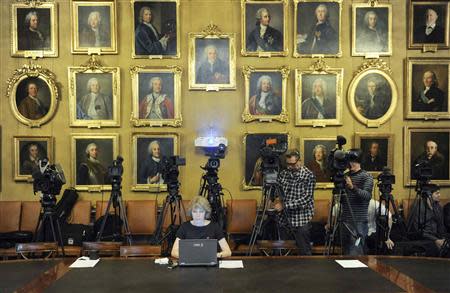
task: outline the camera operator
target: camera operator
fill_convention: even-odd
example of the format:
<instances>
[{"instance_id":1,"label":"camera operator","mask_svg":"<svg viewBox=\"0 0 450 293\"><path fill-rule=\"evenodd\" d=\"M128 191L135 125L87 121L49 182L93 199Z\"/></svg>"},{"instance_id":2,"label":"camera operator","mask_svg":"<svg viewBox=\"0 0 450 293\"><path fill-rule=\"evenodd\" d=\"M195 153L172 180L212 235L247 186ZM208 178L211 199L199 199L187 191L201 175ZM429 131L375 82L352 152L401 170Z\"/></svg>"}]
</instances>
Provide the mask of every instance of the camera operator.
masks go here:
<instances>
[{"instance_id":1,"label":"camera operator","mask_svg":"<svg viewBox=\"0 0 450 293\"><path fill-rule=\"evenodd\" d=\"M423 223L423 228L421 236L422 240L431 240L435 245L435 249L429 253L435 256L439 255L439 250L442 249L446 238L450 236L446 233L446 229L444 223L443 210L439 203L440 199L440 187L434 184L430 184L428 187L431 195L426 198L421 198L414 208L413 213L410 218L413 222L413 228L417 231L419 231L419 223ZM420 214L418 213L420 208Z\"/></svg>"},{"instance_id":2,"label":"camera operator","mask_svg":"<svg viewBox=\"0 0 450 293\"><path fill-rule=\"evenodd\" d=\"M349 151L355 154L349 159L350 170L345 178L346 184L346 191L348 199L349 208L346 200L341 199L341 203L343 211L342 215L343 219L344 225L351 229L353 227L357 231L353 231L356 235L351 234L347 229L342 229L343 233L342 237L343 247L343 253L347 255L363 255L366 235L368 234L368 209L369 203L372 197L373 184L373 178L371 175L361 168L361 161L362 153L360 149L353 149ZM353 221L352 221L352 213L353 215Z\"/></svg>"},{"instance_id":3,"label":"camera operator","mask_svg":"<svg viewBox=\"0 0 450 293\"><path fill-rule=\"evenodd\" d=\"M299 150L289 150L286 154L286 161L287 169L281 171L278 177L278 181L284 192L284 205L280 202L275 202L274 209L279 212L286 208L290 224L294 230L295 235L295 239L301 255L311 255L311 245L310 240L311 220L314 214L314 201L313 196L316 180L314 174L308 169L302 165Z\"/></svg>"}]
</instances>

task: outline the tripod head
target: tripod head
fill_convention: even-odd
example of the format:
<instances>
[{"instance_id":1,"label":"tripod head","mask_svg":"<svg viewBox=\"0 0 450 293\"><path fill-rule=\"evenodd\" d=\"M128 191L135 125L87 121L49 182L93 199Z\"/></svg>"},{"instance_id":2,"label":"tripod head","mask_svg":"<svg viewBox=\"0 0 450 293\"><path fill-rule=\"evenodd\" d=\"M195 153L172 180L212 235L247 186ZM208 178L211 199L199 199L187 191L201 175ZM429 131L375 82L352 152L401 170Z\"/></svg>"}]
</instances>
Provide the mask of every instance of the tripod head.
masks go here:
<instances>
[{"instance_id":1,"label":"tripod head","mask_svg":"<svg viewBox=\"0 0 450 293\"><path fill-rule=\"evenodd\" d=\"M179 173L179 166L186 166L186 159L178 156L172 156L170 157L162 157L162 172L164 181L167 186L169 201L173 202L178 195L179 197L179 186L181 185L178 179Z\"/></svg>"}]
</instances>

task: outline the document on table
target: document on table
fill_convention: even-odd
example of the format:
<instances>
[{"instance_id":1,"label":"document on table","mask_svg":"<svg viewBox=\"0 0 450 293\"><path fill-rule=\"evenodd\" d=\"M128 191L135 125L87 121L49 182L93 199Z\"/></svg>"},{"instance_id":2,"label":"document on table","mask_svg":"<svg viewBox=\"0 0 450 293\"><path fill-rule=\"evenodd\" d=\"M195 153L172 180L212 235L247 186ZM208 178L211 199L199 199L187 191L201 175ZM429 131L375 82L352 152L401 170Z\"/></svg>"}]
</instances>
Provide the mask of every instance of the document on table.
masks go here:
<instances>
[{"instance_id":1,"label":"document on table","mask_svg":"<svg viewBox=\"0 0 450 293\"><path fill-rule=\"evenodd\" d=\"M336 262L344 268L367 268L367 265L358 260L335 260Z\"/></svg>"},{"instance_id":2,"label":"document on table","mask_svg":"<svg viewBox=\"0 0 450 293\"><path fill-rule=\"evenodd\" d=\"M80 257L73 263L68 267L73 268L92 268L99 262L100 258L95 260L90 260L89 257Z\"/></svg>"},{"instance_id":3,"label":"document on table","mask_svg":"<svg viewBox=\"0 0 450 293\"><path fill-rule=\"evenodd\" d=\"M219 268L233 269L238 268L244 268L242 260L221 260L223 261L219 261Z\"/></svg>"}]
</instances>

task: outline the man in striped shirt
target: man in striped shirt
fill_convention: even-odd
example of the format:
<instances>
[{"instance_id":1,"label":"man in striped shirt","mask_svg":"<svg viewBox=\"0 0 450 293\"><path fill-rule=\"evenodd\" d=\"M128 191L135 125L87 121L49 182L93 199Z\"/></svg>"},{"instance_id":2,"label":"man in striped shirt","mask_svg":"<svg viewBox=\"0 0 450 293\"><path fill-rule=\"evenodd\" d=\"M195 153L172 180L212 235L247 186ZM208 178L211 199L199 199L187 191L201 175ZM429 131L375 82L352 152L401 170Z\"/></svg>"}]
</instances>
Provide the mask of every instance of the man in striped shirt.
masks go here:
<instances>
[{"instance_id":1,"label":"man in striped shirt","mask_svg":"<svg viewBox=\"0 0 450 293\"><path fill-rule=\"evenodd\" d=\"M349 162L350 167L350 171L345 178L346 184L345 190L348 201L345 198L341 197L342 212L342 220L345 227L342 231L343 233L342 237L343 253L347 255L364 255L365 238L368 233L368 206L372 197L373 183L373 178L371 175L361 168L361 163L362 153L360 149L353 149L349 151L358 155Z\"/></svg>"}]
</instances>

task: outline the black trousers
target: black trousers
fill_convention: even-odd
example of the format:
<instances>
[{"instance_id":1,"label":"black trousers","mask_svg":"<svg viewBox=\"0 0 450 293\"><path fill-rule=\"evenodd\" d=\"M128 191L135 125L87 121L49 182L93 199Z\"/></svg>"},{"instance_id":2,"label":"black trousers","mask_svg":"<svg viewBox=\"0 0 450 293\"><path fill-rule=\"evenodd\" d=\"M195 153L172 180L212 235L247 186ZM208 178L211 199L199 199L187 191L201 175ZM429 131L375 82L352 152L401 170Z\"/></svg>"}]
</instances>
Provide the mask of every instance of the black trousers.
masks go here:
<instances>
[{"instance_id":1,"label":"black trousers","mask_svg":"<svg viewBox=\"0 0 450 293\"><path fill-rule=\"evenodd\" d=\"M304 224L306 225L296 227L292 227L293 229L293 235L297 245L299 252L300 255L310 255L312 254L311 247L311 232L312 224L310 223ZM292 237L288 231L286 230L288 229L282 229L284 230L280 233L281 238L285 240L290 239L292 239Z\"/></svg>"}]
</instances>

